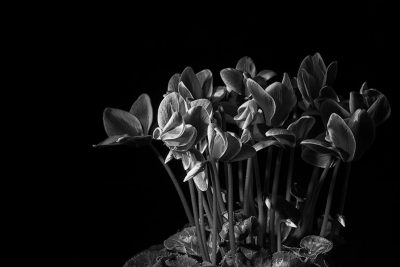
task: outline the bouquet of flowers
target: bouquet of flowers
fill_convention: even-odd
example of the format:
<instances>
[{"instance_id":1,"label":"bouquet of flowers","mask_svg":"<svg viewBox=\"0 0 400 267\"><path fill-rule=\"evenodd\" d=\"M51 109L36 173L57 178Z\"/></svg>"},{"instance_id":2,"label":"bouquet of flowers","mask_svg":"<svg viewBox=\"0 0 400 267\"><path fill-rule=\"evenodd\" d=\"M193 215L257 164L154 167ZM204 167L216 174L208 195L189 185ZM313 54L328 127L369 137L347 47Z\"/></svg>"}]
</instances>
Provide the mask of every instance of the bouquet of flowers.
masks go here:
<instances>
[{"instance_id":1,"label":"bouquet of flowers","mask_svg":"<svg viewBox=\"0 0 400 267\"><path fill-rule=\"evenodd\" d=\"M341 227L345 227L344 207L352 161L359 160L374 141L376 128L390 116L391 110L388 100L379 90L369 88L365 82L359 91L351 91L348 98L340 97L333 88L337 72L337 61L326 66L321 55L317 53L302 60L296 76L291 77L286 72L281 76L271 70L258 71L252 59L248 57L241 58L234 68L221 69L220 74L224 85L214 86L212 72L206 68L196 74L190 66L170 77L166 91L157 111L157 124L152 129L153 109L149 96L143 93L133 104L129 111L106 107L103 114L104 128L109 137L95 147L121 145L136 146L147 146L152 149L165 168L178 193L188 220L186 227L166 240L162 246L155 246L138 254L127 262L126 266L327 266L326 255L332 248L334 243L339 241ZM167 163L172 160L180 160L187 176L177 179ZM303 164L310 164L313 169L310 173L295 173L295 158L300 158ZM335 186L341 186L340 202L336 210L331 209ZM165 157L151 144L155 141L161 141L170 151ZM316 216L316 203L324 202L325 208L321 217ZM189 202L180 187L189 185L190 197ZM320 194L324 183L330 183L327 195ZM344 177L341 184L336 184L339 173Z\"/></svg>"}]
</instances>

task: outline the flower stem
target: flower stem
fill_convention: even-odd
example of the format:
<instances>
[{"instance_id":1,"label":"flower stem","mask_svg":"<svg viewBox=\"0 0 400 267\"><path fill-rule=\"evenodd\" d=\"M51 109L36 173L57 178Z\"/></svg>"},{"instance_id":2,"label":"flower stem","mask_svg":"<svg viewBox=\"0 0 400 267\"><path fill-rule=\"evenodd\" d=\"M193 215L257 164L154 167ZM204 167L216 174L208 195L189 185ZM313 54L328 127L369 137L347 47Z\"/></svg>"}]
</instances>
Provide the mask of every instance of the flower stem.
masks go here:
<instances>
[{"instance_id":1,"label":"flower stem","mask_svg":"<svg viewBox=\"0 0 400 267\"><path fill-rule=\"evenodd\" d=\"M191 179L187 182L189 182L189 186L192 204L192 205L194 216L196 231L196 235L198 239L199 243L200 252L202 256L203 260L207 260L206 254L204 250L204 245L202 236L199 223L199 216L198 218L199 213L198 213L194 185L193 179Z\"/></svg>"},{"instance_id":2,"label":"flower stem","mask_svg":"<svg viewBox=\"0 0 400 267\"><path fill-rule=\"evenodd\" d=\"M244 195L243 190L244 183L243 174L243 161L239 161L238 164L238 179L239 185L238 183L239 193L239 199L243 206L243 199Z\"/></svg>"},{"instance_id":3,"label":"flower stem","mask_svg":"<svg viewBox=\"0 0 400 267\"><path fill-rule=\"evenodd\" d=\"M265 223L264 206L262 194L261 182L260 177L258 159L257 155L255 155L253 159L254 172L255 176L256 186L257 196L258 216L258 222L260 226L260 230L258 232L257 244L259 247L263 247L264 243L264 237Z\"/></svg>"},{"instance_id":4,"label":"flower stem","mask_svg":"<svg viewBox=\"0 0 400 267\"><path fill-rule=\"evenodd\" d=\"M342 160L338 159L335 166L332 178L330 183L327 200L324 213L323 221L320 232L320 236L324 237L328 221L328 219L331 207L333 197L333 193L336 181L337 174L340 166L341 161Z\"/></svg>"},{"instance_id":5,"label":"flower stem","mask_svg":"<svg viewBox=\"0 0 400 267\"><path fill-rule=\"evenodd\" d=\"M150 146L153 151L167 172L172 182L173 183L178 194L182 204L187 217L190 225L195 225L191 211L185 197L183 192L175 176L169 166L166 164L164 159L159 152L154 146L155 145L150 144Z\"/></svg>"},{"instance_id":6,"label":"flower stem","mask_svg":"<svg viewBox=\"0 0 400 267\"><path fill-rule=\"evenodd\" d=\"M246 175L245 179L244 198L244 202L243 206L244 214L247 218L248 217L250 216L250 190L252 190L252 188L250 188L251 184L251 178L253 174L252 160L254 159L250 158L247 160Z\"/></svg>"},{"instance_id":7,"label":"flower stem","mask_svg":"<svg viewBox=\"0 0 400 267\"><path fill-rule=\"evenodd\" d=\"M283 149L279 149L275 167L273 184L272 191L271 207L270 220L270 234L271 248L272 252L276 252L276 246L275 242L276 240L274 235L275 235L274 227L275 225L275 209L277 202L278 193L278 189L280 173L281 165L283 154Z\"/></svg>"},{"instance_id":8,"label":"flower stem","mask_svg":"<svg viewBox=\"0 0 400 267\"><path fill-rule=\"evenodd\" d=\"M227 163L228 175L228 209L229 229L229 234L230 250L234 253L236 252L235 243L234 227L233 208L233 180L232 167L231 163Z\"/></svg>"},{"instance_id":9,"label":"flower stem","mask_svg":"<svg viewBox=\"0 0 400 267\"><path fill-rule=\"evenodd\" d=\"M294 158L295 154L295 148L291 148L290 151L289 166L287 180L286 189L286 193L285 197L286 201L290 202L291 196L291 191L293 175Z\"/></svg>"},{"instance_id":10,"label":"flower stem","mask_svg":"<svg viewBox=\"0 0 400 267\"><path fill-rule=\"evenodd\" d=\"M207 260L210 261L207 246L207 241L205 232L204 217L204 211L203 200L204 200L202 192L198 188L197 190L198 196L199 214L199 219L200 229L202 240L203 249L204 249L206 255L205 255Z\"/></svg>"},{"instance_id":11,"label":"flower stem","mask_svg":"<svg viewBox=\"0 0 400 267\"><path fill-rule=\"evenodd\" d=\"M265 195L269 194L270 188L270 183L271 171L273 152L273 146L271 146L267 148L268 152L267 153L266 165L264 182L264 186L263 190Z\"/></svg>"},{"instance_id":12,"label":"flower stem","mask_svg":"<svg viewBox=\"0 0 400 267\"><path fill-rule=\"evenodd\" d=\"M217 209L217 201L216 194L214 194L213 197L212 206L213 204L213 211L212 234L212 254L211 258L213 266L214 265L216 265L216 261L217 243L217 216L218 218ZM213 187L214 192L216 191L215 187L215 183L213 181Z\"/></svg>"},{"instance_id":13,"label":"flower stem","mask_svg":"<svg viewBox=\"0 0 400 267\"><path fill-rule=\"evenodd\" d=\"M221 215L226 212L226 209L222 199L221 190L218 173L218 169L217 171L215 160L213 159L209 156L210 165L211 165L213 171L215 183L217 198L219 206L221 213Z\"/></svg>"},{"instance_id":14,"label":"flower stem","mask_svg":"<svg viewBox=\"0 0 400 267\"><path fill-rule=\"evenodd\" d=\"M279 215L277 213L277 222L276 226L278 227L276 227L277 233L277 252L280 252L281 250L281 224L282 222Z\"/></svg>"}]
</instances>

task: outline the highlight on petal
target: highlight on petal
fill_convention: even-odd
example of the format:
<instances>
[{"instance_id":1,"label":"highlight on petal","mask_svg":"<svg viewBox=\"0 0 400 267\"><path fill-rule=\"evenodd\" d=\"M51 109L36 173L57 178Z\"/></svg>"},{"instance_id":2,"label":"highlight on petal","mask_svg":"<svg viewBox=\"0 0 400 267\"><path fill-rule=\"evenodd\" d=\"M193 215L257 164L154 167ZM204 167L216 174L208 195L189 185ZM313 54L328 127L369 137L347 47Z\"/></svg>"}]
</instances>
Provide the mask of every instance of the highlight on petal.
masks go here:
<instances>
[{"instance_id":1,"label":"highlight on petal","mask_svg":"<svg viewBox=\"0 0 400 267\"><path fill-rule=\"evenodd\" d=\"M207 191L208 187L208 179L207 181L204 169L203 171L199 173L195 176L193 178L195 184L198 189L204 192L205 191Z\"/></svg>"},{"instance_id":2,"label":"highlight on petal","mask_svg":"<svg viewBox=\"0 0 400 267\"><path fill-rule=\"evenodd\" d=\"M192 68L190 67L186 67L182 73L181 76L181 80L194 97L196 99L202 98L202 90L199 81Z\"/></svg>"},{"instance_id":3,"label":"highlight on petal","mask_svg":"<svg viewBox=\"0 0 400 267\"><path fill-rule=\"evenodd\" d=\"M190 102L190 107L192 108L198 106L203 107L207 112L210 117L212 116L213 112L213 107L211 102L207 99L198 99Z\"/></svg>"},{"instance_id":4,"label":"highlight on petal","mask_svg":"<svg viewBox=\"0 0 400 267\"><path fill-rule=\"evenodd\" d=\"M203 162L196 162L190 170L185 177L183 182L185 182L193 178L201 172L205 171L206 161Z\"/></svg>"},{"instance_id":5,"label":"highlight on petal","mask_svg":"<svg viewBox=\"0 0 400 267\"><path fill-rule=\"evenodd\" d=\"M356 151L353 159L359 159L372 145L375 138L375 124L372 118L368 114L366 110L357 109L352 115L347 122L347 124L351 130L354 136L356 143Z\"/></svg>"},{"instance_id":6,"label":"highlight on petal","mask_svg":"<svg viewBox=\"0 0 400 267\"><path fill-rule=\"evenodd\" d=\"M212 157L218 160L220 158L224 155L228 147L228 143L227 138L224 132L222 132L219 128L215 128L215 134L212 142L213 142L210 153Z\"/></svg>"},{"instance_id":7,"label":"highlight on petal","mask_svg":"<svg viewBox=\"0 0 400 267\"><path fill-rule=\"evenodd\" d=\"M204 69L196 74L196 76L199 82L200 86L200 87L202 90L202 97L209 98L212 96L213 88L213 79L212 72L208 69Z\"/></svg>"},{"instance_id":8,"label":"highlight on petal","mask_svg":"<svg viewBox=\"0 0 400 267\"><path fill-rule=\"evenodd\" d=\"M243 73L241 71L231 68L226 68L220 71L220 75L223 81L226 86L228 91L233 91L240 95L244 94L244 89L245 89Z\"/></svg>"},{"instance_id":9,"label":"highlight on petal","mask_svg":"<svg viewBox=\"0 0 400 267\"><path fill-rule=\"evenodd\" d=\"M352 132L343 119L337 114L333 113L330 117L328 121L327 126L328 135L333 144L340 152L343 161L348 162L352 160L355 154L356 144L354 136Z\"/></svg>"},{"instance_id":10,"label":"highlight on petal","mask_svg":"<svg viewBox=\"0 0 400 267\"><path fill-rule=\"evenodd\" d=\"M368 111L369 116L372 118L375 123L376 127L377 126L381 124L389 118L391 114L391 107L389 102L385 95L381 94L369 108Z\"/></svg>"},{"instance_id":11,"label":"highlight on petal","mask_svg":"<svg viewBox=\"0 0 400 267\"><path fill-rule=\"evenodd\" d=\"M173 112L167 123L164 126L162 130L163 132L167 132L185 123L184 122L182 115L178 112Z\"/></svg>"},{"instance_id":12,"label":"highlight on petal","mask_svg":"<svg viewBox=\"0 0 400 267\"><path fill-rule=\"evenodd\" d=\"M275 139L271 139L269 140L263 140L258 142L252 146L255 150L257 152L263 149L273 145L276 146L280 147L280 146L279 142Z\"/></svg>"},{"instance_id":13,"label":"highlight on petal","mask_svg":"<svg viewBox=\"0 0 400 267\"><path fill-rule=\"evenodd\" d=\"M277 75L276 72L275 72L271 70L264 70L260 71L257 75L258 77L262 77L265 81L268 81Z\"/></svg>"},{"instance_id":14,"label":"highlight on petal","mask_svg":"<svg viewBox=\"0 0 400 267\"><path fill-rule=\"evenodd\" d=\"M196 138L197 134L197 132L195 128L191 125L185 125L184 130L182 134L180 134L178 138L164 139L163 135L162 138L163 140L167 146L178 151L186 151L192 147ZM166 138L168 137L166 134Z\"/></svg>"},{"instance_id":15,"label":"highlight on petal","mask_svg":"<svg viewBox=\"0 0 400 267\"><path fill-rule=\"evenodd\" d=\"M106 108L103 113L103 121L105 130L108 136L120 135L124 135L135 136L143 135L143 131L142 126L139 120L133 115L128 112L118 109Z\"/></svg>"},{"instance_id":16,"label":"highlight on petal","mask_svg":"<svg viewBox=\"0 0 400 267\"><path fill-rule=\"evenodd\" d=\"M163 100L161 102L158 109L158 114L157 118L158 124L162 129L166 125L169 120L174 112L178 112L182 115L186 114L187 109L185 101L182 96L175 92L174 92L165 96Z\"/></svg>"},{"instance_id":17,"label":"highlight on petal","mask_svg":"<svg viewBox=\"0 0 400 267\"><path fill-rule=\"evenodd\" d=\"M349 105L349 109L351 114L355 112L358 109L367 109L367 107L364 101L364 99L362 95L358 92L356 92L352 91L351 93L350 91Z\"/></svg>"},{"instance_id":18,"label":"highlight on petal","mask_svg":"<svg viewBox=\"0 0 400 267\"><path fill-rule=\"evenodd\" d=\"M306 139L310 131L314 125L315 123L315 118L311 116L302 116L294 122L289 125L287 129L295 134L297 142L301 142L302 140Z\"/></svg>"},{"instance_id":19,"label":"highlight on petal","mask_svg":"<svg viewBox=\"0 0 400 267\"><path fill-rule=\"evenodd\" d=\"M178 93L183 97L185 101L190 101L194 99L192 94L182 81L180 83L179 81L178 88Z\"/></svg>"},{"instance_id":20,"label":"highlight on petal","mask_svg":"<svg viewBox=\"0 0 400 267\"><path fill-rule=\"evenodd\" d=\"M212 104L213 103L217 103L224 99L225 95L226 97L227 91L226 86L218 86L215 90L211 97Z\"/></svg>"},{"instance_id":21,"label":"highlight on petal","mask_svg":"<svg viewBox=\"0 0 400 267\"><path fill-rule=\"evenodd\" d=\"M244 57L243 57L237 62L236 69L246 73L250 74L251 77L254 77L256 74L256 67L253 61L250 57L246 56Z\"/></svg>"},{"instance_id":22,"label":"highlight on petal","mask_svg":"<svg viewBox=\"0 0 400 267\"><path fill-rule=\"evenodd\" d=\"M333 162L331 153L320 153L306 146L302 147L301 157L305 162L313 166L315 166L320 168L333 167Z\"/></svg>"},{"instance_id":23,"label":"highlight on petal","mask_svg":"<svg viewBox=\"0 0 400 267\"><path fill-rule=\"evenodd\" d=\"M254 99L264 112L265 122L267 125L271 125L271 121L275 113L276 107L276 105L274 99L253 80L248 78L247 82L247 86Z\"/></svg>"},{"instance_id":24,"label":"highlight on petal","mask_svg":"<svg viewBox=\"0 0 400 267\"><path fill-rule=\"evenodd\" d=\"M170 150L165 159L164 163L166 164L174 158L173 151Z\"/></svg>"},{"instance_id":25,"label":"highlight on petal","mask_svg":"<svg viewBox=\"0 0 400 267\"><path fill-rule=\"evenodd\" d=\"M182 76L178 73L177 73L173 75L170 79L168 83L168 92L170 93L174 92L178 92L178 85L180 81L180 76Z\"/></svg>"},{"instance_id":26,"label":"highlight on petal","mask_svg":"<svg viewBox=\"0 0 400 267\"><path fill-rule=\"evenodd\" d=\"M324 81L323 85L333 86L334 83L336 79L338 67L337 66L337 61L334 61L330 63L326 70L326 75L325 73Z\"/></svg>"},{"instance_id":27,"label":"highlight on petal","mask_svg":"<svg viewBox=\"0 0 400 267\"><path fill-rule=\"evenodd\" d=\"M293 132L285 129L277 128L272 128L265 133L266 137L272 137L276 139L281 145L290 147L294 147L296 143L296 137Z\"/></svg>"},{"instance_id":28,"label":"highlight on petal","mask_svg":"<svg viewBox=\"0 0 400 267\"><path fill-rule=\"evenodd\" d=\"M152 123L153 119L153 109L151 103L150 97L146 94L141 94L138 98L133 104L129 112L137 118L138 118L143 128L143 131L145 135L147 135Z\"/></svg>"}]
</instances>

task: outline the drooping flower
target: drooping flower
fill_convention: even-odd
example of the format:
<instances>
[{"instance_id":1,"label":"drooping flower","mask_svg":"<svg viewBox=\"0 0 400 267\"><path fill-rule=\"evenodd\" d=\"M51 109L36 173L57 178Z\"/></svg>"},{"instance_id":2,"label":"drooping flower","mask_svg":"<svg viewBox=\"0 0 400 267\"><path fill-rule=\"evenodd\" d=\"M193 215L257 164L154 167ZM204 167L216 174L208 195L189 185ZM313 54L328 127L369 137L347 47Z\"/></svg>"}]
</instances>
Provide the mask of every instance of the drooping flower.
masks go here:
<instances>
[{"instance_id":1,"label":"drooping flower","mask_svg":"<svg viewBox=\"0 0 400 267\"><path fill-rule=\"evenodd\" d=\"M147 135L151 126L153 118L153 111L150 98L147 94L141 94L133 104L129 112L123 110L111 108L106 108L103 113L103 121L105 130L108 138L96 145L96 147L101 146L118 145L122 144L127 145L140 146L148 144L151 142L151 135Z\"/></svg>"}]
</instances>

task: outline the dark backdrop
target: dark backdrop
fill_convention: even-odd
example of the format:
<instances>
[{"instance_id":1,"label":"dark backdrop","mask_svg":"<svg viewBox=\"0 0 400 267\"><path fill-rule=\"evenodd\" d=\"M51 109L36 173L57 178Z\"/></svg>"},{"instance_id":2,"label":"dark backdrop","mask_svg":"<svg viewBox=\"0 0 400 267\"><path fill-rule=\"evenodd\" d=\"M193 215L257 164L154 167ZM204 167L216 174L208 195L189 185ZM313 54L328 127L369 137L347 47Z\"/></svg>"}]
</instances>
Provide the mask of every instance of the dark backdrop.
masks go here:
<instances>
[{"instance_id":1,"label":"dark backdrop","mask_svg":"<svg viewBox=\"0 0 400 267\"><path fill-rule=\"evenodd\" d=\"M398 79L394 74L392 55L394 51L391 18L387 14L390 8L380 1L376 3L369 2L359 6L340 5L336 3L294 6L288 3L277 6L267 3L261 5L248 3L232 4L223 8L199 3L182 9L172 4L167 8L156 5L115 10L106 6L80 7L65 16L65 21L54 31L63 33L57 39L56 59L60 58L60 68L55 70L63 75L59 87L52 95L63 108L59 111L66 117L60 128L67 136L57 148L62 157L51 159L51 164L57 171L56 181L52 183L52 224L62 266L119 266L136 253L154 244L158 244L185 224L185 217L175 190L164 170L150 150L143 148L134 150L125 148L94 149L90 146L105 138L102 122L102 112L105 107L128 108L141 93L149 93L156 111L171 75L190 65L197 71L207 67L213 71L215 85L223 84L218 74L222 68L235 66L237 60L244 55L252 57L259 69L272 69L281 74L285 71L294 76L300 63L306 55L320 52L327 63L336 60L340 63L336 87L340 93L358 90L364 81L385 93L392 103L393 116L378 129L375 144L362 160L354 164L346 209L348 227L344 231L348 244L339 252L340 258L346 258L346 266L371 266L391 262L391 252L395 252L396 212L399 187L394 148L395 138L394 122L398 120L396 102ZM179 178L183 177L180 161L170 163ZM157 146L165 156L168 150L157 142Z\"/></svg>"}]
</instances>

